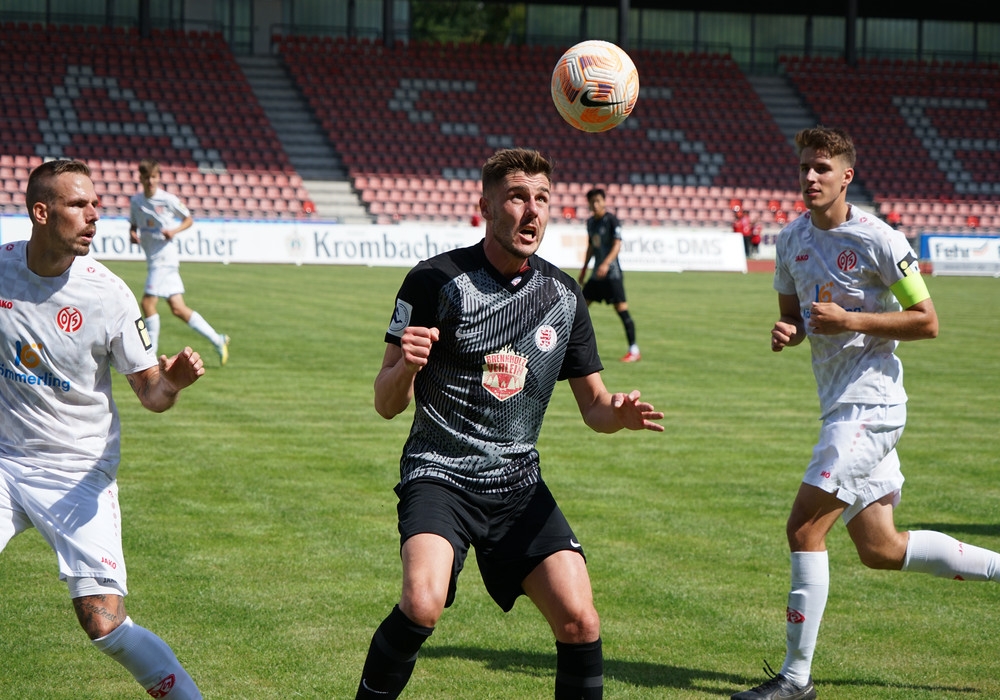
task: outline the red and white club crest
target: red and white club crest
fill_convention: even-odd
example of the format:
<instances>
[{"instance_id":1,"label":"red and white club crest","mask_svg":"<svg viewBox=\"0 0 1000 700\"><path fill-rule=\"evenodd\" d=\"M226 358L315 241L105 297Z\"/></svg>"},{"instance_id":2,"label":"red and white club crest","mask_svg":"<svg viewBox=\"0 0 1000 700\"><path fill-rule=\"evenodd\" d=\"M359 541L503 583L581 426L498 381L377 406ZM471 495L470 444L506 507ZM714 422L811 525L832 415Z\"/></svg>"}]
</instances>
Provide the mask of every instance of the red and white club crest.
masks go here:
<instances>
[{"instance_id":1,"label":"red and white club crest","mask_svg":"<svg viewBox=\"0 0 1000 700\"><path fill-rule=\"evenodd\" d=\"M147 689L147 693L154 698L163 698L167 696L173 688L176 683L176 679L174 674L170 674L159 682L157 685L151 688Z\"/></svg>"},{"instance_id":2,"label":"red and white club crest","mask_svg":"<svg viewBox=\"0 0 1000 700\"><path fill-rule=\"evenodd\" d=\"M534 340L537 348L543 352L548 352L555 347L557 340L557 332L551 325L541 325L536 331Z\"/></svg>"},{"instance_id":3,"label":"red and white club crest","mask_svg":"<svg viewBox=\"0 0 1000 700\"><path fill-rule=\"evenodd\" d=\"M857 266L858 260L856 252L851 250L844 250L839 255L837 259L838 268L842 271L848 271L852 270Z\"/></svg>"},{"instance_id":4,"label":"red and white club crest","mask_svg":"<svg viewBox=\"0 0 1000 700\"><path fill-rule=\"evenodd\" d=\"M74 333L82 328L83 322L83 316L79 309L72 307L64 307L57 312L56 322L58 327L62 330L68 333Z\"/></svg>"}]
</instances>

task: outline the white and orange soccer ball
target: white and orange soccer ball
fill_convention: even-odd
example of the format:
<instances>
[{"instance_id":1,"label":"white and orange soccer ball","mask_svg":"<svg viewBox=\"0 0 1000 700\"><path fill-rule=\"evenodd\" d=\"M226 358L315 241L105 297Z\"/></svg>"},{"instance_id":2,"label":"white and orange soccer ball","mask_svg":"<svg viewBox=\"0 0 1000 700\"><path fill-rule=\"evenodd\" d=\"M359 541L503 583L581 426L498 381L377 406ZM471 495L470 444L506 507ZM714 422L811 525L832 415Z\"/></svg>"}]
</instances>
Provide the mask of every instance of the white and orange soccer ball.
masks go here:
<instances>
[{"instance_id":1,"label":"white and orange soccer ball","mask_svg":"<svg viewBox=\"0 0 1000 700\"><path fill-rule=\"evenodd\" d=\"M615 44L598 40L587 40L573 46L564 53L553 70L551 81L551 95L556 108L565 121L576 128L586 132L602 132L616 127L627 118L635 106L639 92L638 71L628 54Z\"/></svg>"}]
</instances>

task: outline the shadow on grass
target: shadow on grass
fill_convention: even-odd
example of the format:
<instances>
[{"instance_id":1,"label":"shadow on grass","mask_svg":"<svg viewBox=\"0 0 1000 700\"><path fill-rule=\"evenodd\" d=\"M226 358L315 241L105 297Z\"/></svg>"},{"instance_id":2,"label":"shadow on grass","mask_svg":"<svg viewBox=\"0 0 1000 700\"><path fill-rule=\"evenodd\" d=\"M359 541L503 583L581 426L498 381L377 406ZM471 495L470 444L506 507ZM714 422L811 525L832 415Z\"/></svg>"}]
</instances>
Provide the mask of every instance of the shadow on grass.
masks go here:
<instances>
[{"instance_id":1,"label":"shadow on grass","mask_svg":"<svg viewBox=\"0 0 1000 700\"><path fill-rule=\"evenodd\" d=\"M647 662L621 661L605 658L605 678L644 688L670 688L680 690L692 690L725 697L763 681L765 678L751 678L701 669L687 668ZM556 654L453 646L436 646L430 643L421 649L420 658L453 658L480 663L489 670L524 674L536 677L555 676ZM980 694L979 689L968 687L889 683L873 680L841 680L819 681L816 685L824 687L853 687L931 693ZM729 688L708 688L707 685L729 685Z\"/></svg>"},{"instance_id":2,"label":"shadow on grass","mask_svg":"<svg viewBox=\"0 0 1000 700\"><path fill-rule=\"evenodd\" d=\"M940 523L911 523L905 529L910 529L933 530L954 536L958 534L964 535L993 537L1000 536L1000 523L991 524L983 523L968 524ZM901 525L899 529L904 529Z\"/></svg>"}]
</instances>

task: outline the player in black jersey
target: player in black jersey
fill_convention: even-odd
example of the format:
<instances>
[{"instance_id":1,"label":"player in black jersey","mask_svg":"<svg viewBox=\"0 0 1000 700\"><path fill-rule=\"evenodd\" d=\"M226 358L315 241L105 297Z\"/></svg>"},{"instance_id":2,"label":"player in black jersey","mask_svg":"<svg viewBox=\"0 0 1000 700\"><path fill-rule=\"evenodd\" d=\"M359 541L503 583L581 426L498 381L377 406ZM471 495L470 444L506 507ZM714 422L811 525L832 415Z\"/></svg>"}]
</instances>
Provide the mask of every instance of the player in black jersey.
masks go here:
<instances>
[{"instance_id":1,"label":"player in black jersey","mask_svg":"<svg viewBox=\"0 0 1000 700\"><path fill-rule=\"evenodd\" d=\"M627 353L621 358L621 362L637 362L642 358L636 340L635 324L630 314L624 286L623 273L619 258L622 242L622 227L616 216L606 208L605 191L599 187L587 191L588 206L592 214L586 222L588 243L585 259L577 280L583 287L583 295L589 305L596 301L611 304L621 319L628 344ZM584 282L591 258L594 262L591 277Z\"/></svg>"},{"instance_id":2,"label":"player in black jersey","mask_svg":"<svg viewBox=\"0 0 1000 700\"><path fill-rule=\"evenodd\" d=\"M496 152L483 166L480 210L487 229L482 243L442 254L413 267L401 286L386 338L386 353L375 383L375 408L385 419L398 415L415 399L413 425L401 459L397 491L403 579L401 600L373 635L356 698L396 698L407 684L420 648L455 595L456 584L470 546L476 547L479 568L489 594L507 612L520 594L528 595L549 623L557 640L556 698L602 698L603 666L599 623L582 548L541 477L536 444L545 411L557 380L568 380L586 424L599 433L623 429L662 431L662 413L640 399L640 392L610 394L598 373L602 370L585 301L573 279L535 254L549 219L552 165L533 149L510 149Z\"/></svg>"}]
</instances>

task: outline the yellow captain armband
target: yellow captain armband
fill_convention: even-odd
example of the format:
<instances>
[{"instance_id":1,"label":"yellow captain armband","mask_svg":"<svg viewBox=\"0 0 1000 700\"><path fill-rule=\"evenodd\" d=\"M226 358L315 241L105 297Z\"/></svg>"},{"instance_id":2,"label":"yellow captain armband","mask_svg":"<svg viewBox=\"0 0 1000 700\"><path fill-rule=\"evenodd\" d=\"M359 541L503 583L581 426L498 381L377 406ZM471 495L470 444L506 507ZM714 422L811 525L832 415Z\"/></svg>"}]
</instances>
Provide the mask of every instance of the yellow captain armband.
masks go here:
<instances>
[{"instance_id":1,"label":"yellow captain armband","mask_svg":"<svg viewBox=\"0 0 1000 700\"><path fill-rule=\"evenodd\" d=\"M906 309L931 297L919 270L918 262L913 255L909 254L896 265L905 276L889 288L905 310Z\"/></svg>"}]
</instances>

